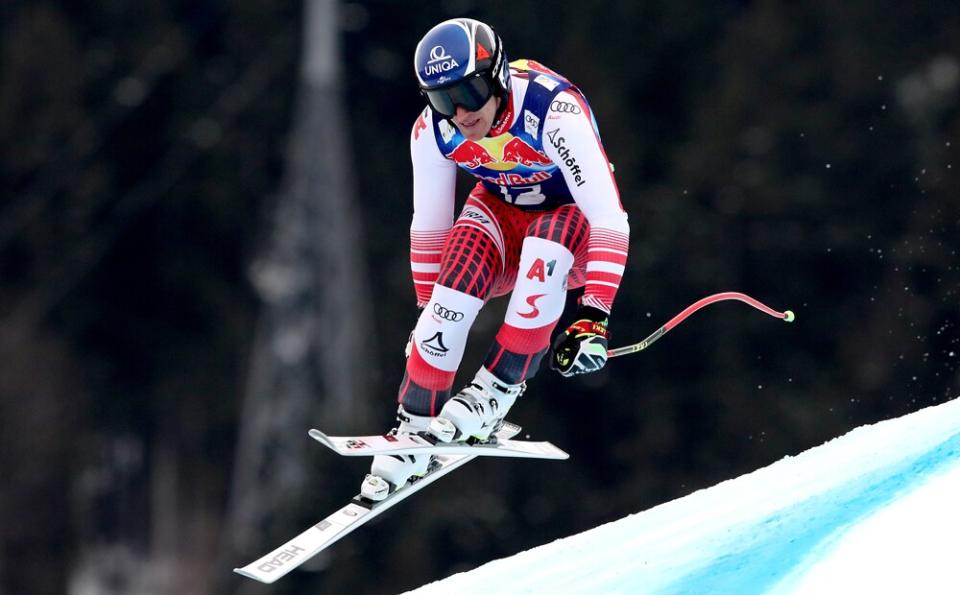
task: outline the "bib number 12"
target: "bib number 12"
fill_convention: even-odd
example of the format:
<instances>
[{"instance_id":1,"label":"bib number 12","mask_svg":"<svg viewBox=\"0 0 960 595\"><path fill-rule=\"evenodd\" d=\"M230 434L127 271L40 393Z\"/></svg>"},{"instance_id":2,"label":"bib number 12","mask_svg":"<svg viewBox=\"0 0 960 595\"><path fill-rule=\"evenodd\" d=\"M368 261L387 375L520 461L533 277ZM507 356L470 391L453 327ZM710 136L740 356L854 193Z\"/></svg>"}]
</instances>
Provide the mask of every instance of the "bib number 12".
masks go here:
<instances>
[{"instance_id":1,"label":"bib number 12","mask_svg":"<svg viewBox=\"0 0 960 595\"><path fill-rule=\"evenodd\" d=\"M527 187L515 187L499 186L506 202L519 206L532 206L541 204L546 200L546 196L540 192L541 186L539 184Z\"/></svg>"}]
</instances>

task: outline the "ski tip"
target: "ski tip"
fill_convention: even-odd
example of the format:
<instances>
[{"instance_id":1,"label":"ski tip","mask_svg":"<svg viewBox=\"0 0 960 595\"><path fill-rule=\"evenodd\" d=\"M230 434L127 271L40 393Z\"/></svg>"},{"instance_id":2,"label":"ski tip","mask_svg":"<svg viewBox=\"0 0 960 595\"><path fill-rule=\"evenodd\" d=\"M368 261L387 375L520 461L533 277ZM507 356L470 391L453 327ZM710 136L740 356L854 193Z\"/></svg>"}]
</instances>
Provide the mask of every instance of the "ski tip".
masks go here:
<instances>
[{"instance_id":1,"label":"ski tip","mask_svg":"<svg viewBox=\"0 0 960 595\"><path fill-rule=\"evenodd\" d=\"M308 431L308 435L315 440L331 448L335 448L335 447L326 434L316 429L311 429Z\"/></svg>"},{"instance_id":2,"label":"ski tip","mask_svg":"<svg viewBox=\"0 0 960 595\"><path fill-rule=\"evenodd\" d=\"M271 584L275 582L287 573L285 572L277 576L269 575L264 575L253 571L247 570L244 568L234 568L233 571L237 574L264 584Z\"/></svg>"},{"instance_id":3,"label":"ski tip","mask_svg":"<svg viewBox=\"0 0 960 595\"><path fill-rule=\"evenodd\" d=\"M242 568L234 568L233 572L240 575L257 581L263 583L268 583L265 581L259 577L247 571Z\"/></svg>"}]
</instances>

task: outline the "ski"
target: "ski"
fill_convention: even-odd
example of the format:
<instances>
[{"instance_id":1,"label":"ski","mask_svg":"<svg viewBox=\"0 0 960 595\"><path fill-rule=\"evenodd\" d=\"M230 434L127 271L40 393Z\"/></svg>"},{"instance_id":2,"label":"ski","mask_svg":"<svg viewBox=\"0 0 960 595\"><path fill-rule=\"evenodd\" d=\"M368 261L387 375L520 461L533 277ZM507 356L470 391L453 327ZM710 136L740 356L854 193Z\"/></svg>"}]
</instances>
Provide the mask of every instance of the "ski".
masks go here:
<instances>
[{"instance_id":1,"label":"ski","mask_svg":"<svg viewBox=\"0 0 960 595\"><path fill-rule=\"evenodd\" d=\"M550 443L508 439L500 436L490 442L473 444L460 442L445 443L439 442L425 434L356 436L330 436L316 429L311 429L308 434L314 439L342 456L405 455L437 455L468 454L478 456L487 456L562 460L570 457L567 453Z\"/></svg>"},{"instance_id":2,"label":"ski","mask_svg":"<svg viewBox=\"0 0 960 595\"><path fill-rule=\"evenodd\" d=\"M273 583L343 537L419 490L477 457L472 449L459 454L437 454L426 475L389 494L384 500L375 502L356 496L346 505L323 520L267 554L242 568L235 568L234 572L263 583ZM508 440L520 432L520 426L506 422L496 434L498 441Z\"/></svg>"}]
</instances>

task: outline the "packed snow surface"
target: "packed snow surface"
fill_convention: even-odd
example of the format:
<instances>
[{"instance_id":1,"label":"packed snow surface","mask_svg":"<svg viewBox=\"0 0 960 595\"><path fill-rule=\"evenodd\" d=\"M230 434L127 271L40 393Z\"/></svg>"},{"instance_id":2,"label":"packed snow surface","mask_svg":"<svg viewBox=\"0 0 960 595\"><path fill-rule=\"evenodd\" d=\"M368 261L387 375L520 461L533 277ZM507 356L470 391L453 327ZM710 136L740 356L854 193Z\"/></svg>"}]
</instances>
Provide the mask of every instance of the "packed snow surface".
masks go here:
<instances>
[{"instance_id":1,"label":"packed snow surface","mask_svg":"<svg viewBox=\"0 0 960 595\"><path fill-rule=\"evenodd\" d=\"M806 594L857 593L960 594L960 398L909 415L860 428L832 441L759 470L615 522L502 559L418 589L416 594L567 593L745 594L750 593L802 593Z\"/></svg>"}]
</instances>

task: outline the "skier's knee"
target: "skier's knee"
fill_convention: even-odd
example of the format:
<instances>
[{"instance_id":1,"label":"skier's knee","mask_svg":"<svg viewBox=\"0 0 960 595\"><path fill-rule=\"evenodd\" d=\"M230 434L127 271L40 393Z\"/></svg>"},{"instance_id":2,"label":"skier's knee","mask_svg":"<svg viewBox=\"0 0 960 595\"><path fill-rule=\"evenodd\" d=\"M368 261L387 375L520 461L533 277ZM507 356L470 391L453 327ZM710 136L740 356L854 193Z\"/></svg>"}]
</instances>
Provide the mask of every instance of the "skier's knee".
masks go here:
<instances>
[{"instance_id":1,"label":"skier's knee","mask_svg":"<svg viewBox=\"0 0 960 595\"><path fill-rule=\"evenodd\" d=\"M484 302L480 299L441 285L436 285L429 301L419 318L413 334L412 348L417 354L412 361L421 361L433 368L450 372L456 370L463 353L469 331Z\"/></svg>"},{"instance_id":2,"label":"skier's knee","mask_svg":"<svg viewBox=\"0 0 960 595\"><path fill-rule=\"evenodd\" d=\"M562 207L555 212L541 217L529 223L526 232L526 237L531 237L543 239L559 244L574 253L586 237L588 227L585 218L578 209Z\"/></svg>"}]
</instances>

